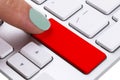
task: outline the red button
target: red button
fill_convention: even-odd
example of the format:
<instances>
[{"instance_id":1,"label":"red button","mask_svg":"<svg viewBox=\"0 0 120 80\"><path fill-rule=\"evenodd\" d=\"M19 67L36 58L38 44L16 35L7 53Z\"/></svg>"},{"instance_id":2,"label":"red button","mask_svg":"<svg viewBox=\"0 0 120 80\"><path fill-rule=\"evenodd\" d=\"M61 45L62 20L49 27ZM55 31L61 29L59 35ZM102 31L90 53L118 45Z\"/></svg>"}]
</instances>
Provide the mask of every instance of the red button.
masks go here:
<instances>
[{"instance_id":1,"label":"red button","mask_svg":"<svg viewBox=\"0 0 120 80\"><path fill-rule=\"evenodd\" d=\"M32 35L35 37L35 38L46 46L53 51L58 55L60 56L75 67L79 70L85 74L88 74L89 73L101 63L106 57L106 55L102 52L84 40L66 28L65 27L54 20L52 19L48 20L51 22L51 27L50 29L46 31L41 34Z\"/></svg>"}]
</instances>

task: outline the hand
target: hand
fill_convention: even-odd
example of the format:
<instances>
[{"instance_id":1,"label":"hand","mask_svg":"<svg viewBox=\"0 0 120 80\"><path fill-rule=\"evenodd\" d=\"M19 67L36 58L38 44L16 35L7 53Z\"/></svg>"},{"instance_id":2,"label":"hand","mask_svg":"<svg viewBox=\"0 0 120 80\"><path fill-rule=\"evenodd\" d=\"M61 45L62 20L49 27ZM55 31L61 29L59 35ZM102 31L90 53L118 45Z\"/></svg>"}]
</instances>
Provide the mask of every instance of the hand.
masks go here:
<instances>
[{"instance_id":1,"label":"hand","mask_svg":"<svg viewBox=\"0 0 120 80\"><path fill-rule=\"evenodd\" d=\"M23 0L0 0L0 19L1 19L12 25L21 29L31 34L38 34L44 31L42 28L41 30L39 26L39 29L38 26L36 26L32 20L30 18L30 11L31 9L30 5L29 5Z\"/></svg>"}]
</instances>

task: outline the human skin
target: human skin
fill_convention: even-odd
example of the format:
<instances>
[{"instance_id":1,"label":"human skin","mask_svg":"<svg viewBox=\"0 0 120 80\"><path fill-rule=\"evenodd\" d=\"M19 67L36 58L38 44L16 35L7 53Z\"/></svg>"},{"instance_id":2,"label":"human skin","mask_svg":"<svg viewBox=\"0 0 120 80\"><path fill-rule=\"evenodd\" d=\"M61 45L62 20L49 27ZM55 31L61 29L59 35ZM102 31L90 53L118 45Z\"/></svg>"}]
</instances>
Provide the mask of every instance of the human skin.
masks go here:
<instances>
[{"instance_id":1,"label":"human skin","mask_svg":"<svg viewBox=\"0 0 120 80\"><path fill-rule=\"evenodd\" d=\"M35 26L31 21L29 17L29 12L31 8L31 6L27 4L24 0L0 0L0 19L1 19L6 22L14 26L23 30L28 33L33 34L38 34L43 32L44 31L40 29Z\"/></svg>"}]
</instances>

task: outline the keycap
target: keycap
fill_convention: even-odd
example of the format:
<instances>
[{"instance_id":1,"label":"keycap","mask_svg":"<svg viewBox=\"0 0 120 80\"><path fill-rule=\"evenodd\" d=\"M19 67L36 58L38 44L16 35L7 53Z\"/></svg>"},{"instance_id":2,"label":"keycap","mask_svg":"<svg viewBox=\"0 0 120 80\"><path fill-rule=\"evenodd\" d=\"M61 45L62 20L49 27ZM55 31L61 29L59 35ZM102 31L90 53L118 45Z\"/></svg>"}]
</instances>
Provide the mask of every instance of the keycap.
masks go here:
<instances>
[{"instance_id":1,"label":"keycap","mask_svg":"<svg viewBox=\"0 0 120 80\"><path fill-rule=\"evenodd\" d=\"M114 21L115 19L116 23L119 19L120 21L120 10L119 10L113 15L112 19L113 18Z\"/></svg>"},{"instance_id":2,"label":"keycap","mask_svg":"<svg viewBox=\"0 0 120 80\"><path fill-rule=\"evenodd\" d=\"M28 79L32 77L34 75L39 71L39 68L37 67L23 56L19 53L14 54L11 58L9 58L7 62L10 67L11 67L21 75L25 78Z\"/></svg>"},{"instance_id":3,"label":"keycap","mask_svg":"<svg viewBox=\"0 0 120 80\"><path fill-rule=\"evenodd\" d=\"M38 4L41 4L47 0L31 0L34 2Z\"/></svg>"},{"instance_id":4,"label":"keycap","mask_svg":"<svg viewBox=\"0 0 120 80\"><path fill-rule=\"evenodd\" d=\"M100 11L105 14L109 14L114 10L120 5L120 0L87 0L87 3L96 9Z\"/></svg>"},{"instance_id":5,"label":"keycap","mask_svg":"<svg viewBox=\"0 0 120 80\"><path fill-rule=\"evenodd\" d=\"M103 61L106 59L106 55L102 52L84 40L69 30L59 23L53 19L52 18L48 21L50 21L51 25L50 29L46 31L41 34L36 34L32 36L35 37L35 38L46 46L53 51L62 58L72 65L85 74L88 74L89 73L95 68Z\"/></svg>"},{"instance_id":6,"label":"keycap","mask_svg":"<svg viewBox=\"0 0 120 80\"><path fill-rule=\"evenodd\" d=\"M52 57L49 53L50 52L46 52L48 51L41 48L36 44L33 42L28 43L26 46L25 46L22 48L20 52L26 57L34 63L41 68L42 68L46 65L51 61L52 61L53 58Z\"/></svg>"},{"instance_id":7,"label":"keycap","mask_svg":"<svg viewBox=\"0 0 120 80\"><path fill-rule=\"evenodd\" d=\"M93 38L97 33L106 27L109 23L109 22L106 17L106 16L101 13L90 7L86 7L86 9L84 8L85 9L81 14L81 12L73 18L70 22L70 26L71 26L84 35L89 38Z\"/></svg>"},{"instance_id":8,"label":"keycap","mask_svg":"<svg viewBox=\"0 0 120 80\"><path fill-rule=\"evenodd\" d=\"M53 78L53 77L46 73L42 73L36 80L56 80L54 79Z\"/></svg>"},{"instance_id":9,"label":"keycap","mask_svg":"<svg viewBox=\"0 0 120 80\"><path fill-rule=\"evenodd\" d=\"M8 55L13 51L13 47L4 40L1 38L0 39L0 59L2 59L6 57Z\"/></svg>"},{"instance_id":10,"label":"keycap","mask_svg":"<svg viewBox=\"0 0 120 80\"><path fill-rule=\"evenodd\" d=\"M82 8L82 7L81 3L77 0L49 0L45 6L45 9L48 11L62 20L66 20L67 19L80 9Z\"/></svg>"},{"instance_id":11,"label":"keycap","mask_svg":"<svg viewBox=\"0 0 120 80\"><path fill-rule=\"evenodd\" d=\"M102 34L104 35L102 35L96 40L97 44L104 48L110 52L114 52L120 45L120 37L116 35L119 35L120 33L120 22L117 22L116 24L111 27L106 31Z\"/></svg>"}]
</instances>

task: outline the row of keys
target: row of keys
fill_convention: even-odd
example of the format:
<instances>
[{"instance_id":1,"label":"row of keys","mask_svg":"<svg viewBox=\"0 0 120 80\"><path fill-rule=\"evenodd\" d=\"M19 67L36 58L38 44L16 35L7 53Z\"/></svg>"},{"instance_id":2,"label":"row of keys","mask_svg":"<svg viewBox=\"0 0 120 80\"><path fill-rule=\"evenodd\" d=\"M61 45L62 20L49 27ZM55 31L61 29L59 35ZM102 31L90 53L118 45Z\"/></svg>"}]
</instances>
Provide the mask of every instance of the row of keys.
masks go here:
<instances>
[{"instance_id":1,"label":"row of keys","mask_svg":"<svg viewBox=\"0 0 120 80\"><path fill-rule=\"evenodd\" d=\"M93 7L99 11L105 14L109 14L113 11L118 7L120 6L120 0L98 0L100 1L92 0L86 0L86 3ZM60 12L57 12L61 9L67 8L68 9L72 11L70 8L72 8L73 10L76 7L77 10L77 5L75 6L75 5L73 6L72 5L73 4L75 3L76 5L77 2L77 0L71 1L73 0L69 1L71 0L66 0L64 3L64 0L51 0L49 4L48 2L49 6L48 4L47 9L52 10L54 9L55 10L51 13L55 13L56 16L61 17L61 16L62 15L56 15ZM34 1L39 4L40 4L44 1L46 0L32 0ZM73 3L68 8L67 5L70 5L69 4L69 3ZM55 9L55 5L56 6L58 10ZM80 5L82 4L80 3L78 3ZM63 14L64 12L64 11L62 11ZM66 2L68 4L66 5ZM60 8L61 5L62 8ZM73 7L75 7L73 9L72 6ZM62 16L62 17L66 17L64 16ZM68 11L65 11L65 13L66 12ZM60 13L61 14L61 10ZM68 13L69 15L69 12Z\"/></svg>"},{"instance_id":2,"label":"row of keys","mask_svg":"<svg viewBox=\"0 0 120 80\"><path fill-rule=\"evenodd\" d=\"M77 12L77 14L75 15L76 16L71 19L71 21L69 22L70 26L72 26L75 29L87 37L89 38L93 38L95 35L98 34L99 32L109 25L109 22L107 16L105 15L104 14L110 14L113 10L116 9L119 5L120 4L120 0L111 0L110 2L109 0L100 0L100 1L96 1L96 0L88 0L85 2L90 5L90 6L85 6L83 5L83 11L81 12L79 11L79 12L77 12L79 9L81 9L82 5L81 3L77 1L77 0L71 1L70 0L68 1L66 0L66 3L64 1L61 0L52 0L47 2L47 4L45 5L45 9L62 20L65 20L70 17L73 13L71 13L71 11L74 12L74 13ZM96 40L96 41L98 45L102 46L104 48L110 52L114 52L119 47L119 40L120 40L120 38L118 36L115 36L115 35L119 34L119 29L116 27L116 29L113 29L111 28L111 30L110 31L105 33L107 35L101 36L100 38ZM114 20L118 21L119 18L120 18L119 14L120 15L120 11L117 12L113 17ZM115 28L114 26L118 26L119 25L119 22L113 26ZM71 5L76 4L76 5L74 5L74 7ZM114 36L114 38L112 38L112 36ZM66 3L69 5L66 5ZM68 4L67 2L69 2ZM108 5L107 3L109 3ZM92 6L91 8L90 6ZM92 7L94 7L93 9ZM101 14L100 12L102 12ZM102 14L103 12L104 14ZM113 33L112 31L114 31ZM109 39L110 41L108 41ZM63 5L61 6L61 5ZM96 9L98 9L96 10ZM99 10L97 11L97 10ZM101 11L99 12L99 11ZM116 29L118 29L116 30ZM113 35L111 36L111 35ZM80 6L81 5L81 6ZM72 6L72 7L71 6ZM96 19L97 18L97 19ZM111 37L110 36L111 36ZM106 41L107 40L107 41Z\"/></svg>"},{"instance_id":3,"label":"row of keys","mask_svg":"<svg viewBox=\"0 0 120 80\"><path fill-rule=\"evenodd\" d=\"M56 16L60 19L62 20L66 20L68 18L73 14L82 8L82 5L80 1L76 0L73 1L71 0L72 1L68 0L63 1L65 0L51 0L47 2L47 5L45 5L45 9L51 13ZM120 4L120 0L109 0L111 1L107 0L102 0L98 1L94 0L88 0L85 2L99 11L105 14L109 14L117 8ZM72 5L75 4L74 6ZM67 6L66 4L67 2Z\"/></svg>"},{"instance_id":4,"label":"row of keys","mask_svg":"<svg viewBox=\"0 0 120 80\"><path fill-rule=\"evenodd\" d=\"M7 62L10 67L11 67L21 75L25 78L28 79L32 77L34 75L42 68L50 62L51 62L53 58L52 57L49 53L48 55L48 52L44 51L36 44L32 42L30 42L30 43L23 47L20 51L20 53L18 53L14 54L11 58L9 58Z\"/></svg>"}]
</instances>

